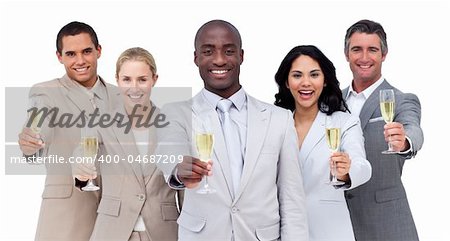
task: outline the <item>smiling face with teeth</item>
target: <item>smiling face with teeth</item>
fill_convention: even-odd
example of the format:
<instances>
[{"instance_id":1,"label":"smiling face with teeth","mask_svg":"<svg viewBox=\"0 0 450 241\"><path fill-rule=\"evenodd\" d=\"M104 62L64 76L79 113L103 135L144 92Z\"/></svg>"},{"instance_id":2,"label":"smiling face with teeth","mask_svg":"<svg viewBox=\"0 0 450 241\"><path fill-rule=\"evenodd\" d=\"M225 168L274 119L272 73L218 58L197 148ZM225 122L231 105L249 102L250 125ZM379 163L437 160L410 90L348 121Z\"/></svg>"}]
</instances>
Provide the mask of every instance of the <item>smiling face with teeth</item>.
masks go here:
<instances>
[{"instance_id":1,"label":"smiling face with teeth","mask_svg":"<svg viewBox=\"0 0 450 241\"><path fill-rule=\"evenodd\" d=\"M325 81L323 73L318 62L312 58L306 55L301 55L292 62L290 72L289 70L288 80L286 84L295 100L295 107L296 111L313 111L318 112L319 108L318 104L319 98L323 90Z\"/></svg>"},{"instance_id":2,"label":"smiling face with teeth","mask_svg":"<svg viewBox=\"0 0 450 241\"><path fill-rule=\"evenodd\" d=\"M128 60L123 62L118 72L117 81L118 85L120 89L125 102L125 107L130 114L135 105L139 104L143 106L150 106L150 97L152 88L157 81L158 75L153 73L149 65L143 61L135 60ZM137 109L142 111L142 108Z\"/></svg>"},{"instance_id":3,"label":"smiling face with teeth","mask_svg":"<svg viewBox=\"0 0 450 241\"><path fill-rule=\"evenodd\" d=\"M200 75L203 80L206 89L222 97L227 98L232 95L240 89L239 77L240 67L243 61L243 52L241 45L240 36L236 29L225 22L217 21L213 21L202 26L197 34L195 43L194 62L198 66Z\"/></svg>"},{"instance_id":4,"label":"smiling face with teeth","mask_svg":"<svg viewBox=\"0 0 450 241\"><path fill-rule=\"evenodd\" d=\"M349 46L348 51L346 54L346 58L349 63L353 76L354 89L359 92L365 89L381 78L381 74L382 62L386 59L387 51L384 55L382 52L380 37L376 34L371 34L355 32L351 36L349 40Z\"/></svg>"},{"instance_id":5,"label":"smiling face with teeth","mask_svg":"<svg viewBox=\"0 0 450 241\"><path fill-rule=\"evenodd\" d=\"M101 54L101 47L100 45L96 48L89 34L87 33L82 33L75 35L67 35L62 38L62 48L61 53L56 52L58 59L65 67L68 77L86 87L92 87L95 83L97 79L97 61Z\"/></svg>"}]
</instances>

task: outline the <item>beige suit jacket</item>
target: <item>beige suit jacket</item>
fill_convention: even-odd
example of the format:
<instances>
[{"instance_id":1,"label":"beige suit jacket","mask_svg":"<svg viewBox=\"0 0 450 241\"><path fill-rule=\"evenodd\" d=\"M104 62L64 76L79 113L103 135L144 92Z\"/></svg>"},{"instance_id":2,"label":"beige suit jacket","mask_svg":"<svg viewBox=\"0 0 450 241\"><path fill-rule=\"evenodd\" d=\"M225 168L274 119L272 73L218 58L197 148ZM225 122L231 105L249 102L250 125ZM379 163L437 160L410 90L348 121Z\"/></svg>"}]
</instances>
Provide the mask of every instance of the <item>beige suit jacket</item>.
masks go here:
<instances>
[{"instance_id":1,"label":"beige suit jacket","mask_svg":"<svg viewBox=\"0 0 450 241\"><path fill-rule=\"evenodd\" d=\"M181 198L182 191L171 190L168 186L161 171L157 169L151 156L155 148L156 140L156 131L153 126L149 130L148 156L140 156L132 131L125 133L125 127L120 128L115 124L110 128L101 129L101 135L106 155L99 158L102 196L98 209L98 214L91 240L96 241L128 241L140 213L143 218L147 232L152 240L159 241L176 241L178 226L176 222L179 215L179 208L176 201L177 196ZM126 116L123 107L113 112L121 112ZM145 160L153 163L142 164Z\"/></svg>"},{"instance_id":2,"label":"beige suit jacket","mask_svg":"<svg viewBox=\"0 0 450 241\"><path fill-rule=\"evenodd\" d=\"M46 163L47 176L46 177L35 240L44 241L79 241L88 240L91 234L96 216L96 211L98 204L99 192L81 192L74 187L70 163L66 162L65 163ZM30 96L39 96L45 106L50 108L54 107L58 107L59 111L58 117L64 113L73 113L76 117L84 109L86 114L93 113L93 107L84 91L65 75L61 78L56 79L38 84L32 87L30 91ZM56 155L63 158L66 161L72 156L74 148L80 143L80 129L75 127L69 128L62 128L57 126L52 128L48 128L48 117L43 126L41 134L46 145L41 155ZM111 108L114 104L114 99L110 98L112 94L118 92L113 86L105 83L109 100L107 108Z\"/></svg>"}]
</instances>

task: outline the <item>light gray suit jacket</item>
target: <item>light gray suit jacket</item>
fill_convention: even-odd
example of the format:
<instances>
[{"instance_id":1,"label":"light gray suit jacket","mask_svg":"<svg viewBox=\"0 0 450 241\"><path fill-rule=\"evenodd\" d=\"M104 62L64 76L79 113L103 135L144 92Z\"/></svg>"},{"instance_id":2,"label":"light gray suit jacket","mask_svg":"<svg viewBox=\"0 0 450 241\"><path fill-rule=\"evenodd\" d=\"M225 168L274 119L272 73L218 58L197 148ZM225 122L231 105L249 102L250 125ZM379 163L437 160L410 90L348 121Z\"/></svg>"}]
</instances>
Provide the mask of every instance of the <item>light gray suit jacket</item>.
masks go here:
<instances>
[{"instance_id":1,"label":"light gray suit jacket","mask_svg":"<svg viewBox=\"0 0 450 241\"><path fill-rule=\"evenodd\" d=\"M90 241L128 241L139 215L142 215L148 234L152 240L163 241L177 241L178 227L176 221L179 215L176 198L182 198L181 191L172 190L166 183L162 172L156 166L152 157L156 144L156 130L154 126L149 128L149 137L148 148L148 155L144 156L139 153L132 131L125 133L125 127L119 127L117 120L111 127L100 129L105 156L98 158L100 165L101 190L102 194L100 203L97 210L98 214ZM121 105L113 114L118 113L128 116ZM153 119L159 111L154 111ZM176 192L181 192L177 197ZM124 122L128 122L126 116Z\"/></svg>"},{"instance_id":2,"label":"light gray suit jacket","mask_svg":"<svg viewBox=\"0 0 450 241\"><path fill-rule=\"evenodd\" d=\"M274 240L308 240L308 232L302 178L298 160L297 138L293 122L292 114L288 111L259 101L247 95L248 117L247 139L243 170L240 184L236 196L232 190L231 172L224 139L217 112L207 101L201 92L190 101L172 104L163 109L162 113L167 115L170 125L158 132L159 145L157 153L167 153L197 156L192 138L193 133L192 126L202 122L212 128L214 135L213 175L207 179L209 184L216 189L218 193L205 195L196 193L194 189L186 189L183 209L178 220L179 228L179 240L198 241L208 240L223 241L235 240L239 241ZM159 165L169 178L176 164Z\"/></svg>"},{"instance_id":3,"label":"light gray suit jacket","mask_svg":"<svg viewBox=\"0 0 450 241\"><path fill-rule=\"evenodd\" d=\"M87 241L91 234L97 214L96 213L100 192L80 192L74 185L70 163L65 163L54 163L46 164L47 173L38 223L35 240L44 241L53 241L57 240L72 241ZM59 108L59 117L64 113L71 113L76 116L85 111L86 116L94 111L94 110L87 94L65 75L61 78L37 84L30 89L30 96L39 96L43 101L45 106L50 108L55 107ZM55 128L48 128L48 117L42 128L41 134L46 145L41 155L56 155L63 158L66 161L73 156L73 151L80 142L80 128L75 127L69 128L53 127ZM106 83L100 79L106 86L108 98L107 109L111 109L116 104L114 96L119 92L115 87Z\"/></svg>"},{"instance_id":4,"label":"light gray suit jacket","mask_svg":"<svg viewBox=\"0 0 450 241\"><path fill-rule=\"evenodd\" d=\"M329 165L330 152L327 145L325 135L325 122L326 114L319 112L316 117L302 144L300 151L300 162L303 170L303 177L307 202L308 219L309 227L310 241L330 240L337 241L348 241L355 240L349 212L347 206L343 191L357 187L369 180L371 176L371 168L370 164L366 159L364 147L364 140L358 117L352 116L351 114L339 111L332 113L331 121L335 127L341 128L341 140L340 151L347 153L351 160L351 166L349 172L351 184L337 188L329 184L325 183L330 180L330 163Z\"/></svg>"},{"instance_id":5,"label":"light gray suit jacket","mask_svg":"<svg viewBox=\"0 0 450 241\"><path fill-rule=\"evenodd\" d=\"M402 168L406 160L416 155L421 148L424 140L422 130L420 126L421 108L417 95L402 92L392 86L385 80L367 99L360 113L360 118L365 140L365 146L367 158L372 166L372 178L366 183L352 190L347 191L346 196L355 234L356 240L405 241L419 240L408 202L405 190L401 180ZM387 155L380 153L388 148L383 133L385 123L381 116L379 101L379 93L380 89L394 89L396 102L394 121L404 124L406 136L410 138L412 146L412 151L406 155L394 154ZM348 93L348 88L343 91L344 96Z\"/></svg>"}]
</instances>

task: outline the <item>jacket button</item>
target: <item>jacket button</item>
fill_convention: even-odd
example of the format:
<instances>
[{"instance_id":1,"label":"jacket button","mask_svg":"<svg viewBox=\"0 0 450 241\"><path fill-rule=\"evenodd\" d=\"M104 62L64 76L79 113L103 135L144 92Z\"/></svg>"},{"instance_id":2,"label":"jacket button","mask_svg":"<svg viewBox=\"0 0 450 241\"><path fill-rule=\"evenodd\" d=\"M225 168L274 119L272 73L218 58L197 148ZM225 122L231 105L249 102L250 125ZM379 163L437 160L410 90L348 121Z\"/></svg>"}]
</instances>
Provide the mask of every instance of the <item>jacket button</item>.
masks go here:
<instances>
[{"instance_id":1,"label":"jacket button","mask_svg":"<svg viewBox=\"0 0 450 241\"><path fill-rule=\"evenodd\" d=\"M235 207L232 207L231 209L232 213L235 213L239 211L239 209Z\"/></svg>"},{"instance_id":2,"label":"jacket button","mask_svg":"<svg viewBox=\"0 0 450 241\"><path fill-rule=\"evenodd\" d=\"M145 200L145 195L143 194L138 194L137 197L138 195L138 200L143 201Z\"/></svg>"},{"instance_id":3,"label":"jacket button","mask_svg":"<svg viewBox=\"0 0 450 241\"><path fill-rule=\"evenodd\" d=\"M354 195L350 193L346 193L346 195L345 195L347 199L351 199L355 196Z\"/></svg>"}]
</instances>

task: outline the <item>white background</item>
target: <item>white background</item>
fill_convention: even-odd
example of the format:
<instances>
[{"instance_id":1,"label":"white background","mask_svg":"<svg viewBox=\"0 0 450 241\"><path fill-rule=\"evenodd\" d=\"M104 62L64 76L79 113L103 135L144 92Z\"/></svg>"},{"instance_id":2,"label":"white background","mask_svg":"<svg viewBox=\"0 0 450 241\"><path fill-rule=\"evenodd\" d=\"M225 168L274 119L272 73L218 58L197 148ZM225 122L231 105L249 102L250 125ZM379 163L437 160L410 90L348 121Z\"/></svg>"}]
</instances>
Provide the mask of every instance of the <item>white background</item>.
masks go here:
<instances>
[{"instance_id":1,"label":"white background","mask_svg":"<svg viewBox=\"0 0 450 241\"><path fill-rule=\"evenodd\" d=\"M282 59L292 47L302 44L315 44L334 62L342 88L351 82L351 73L343 53L345 31L354 22L365 18L381 22L388 36L389 53L383 67L383 75L393 84L405 92L417 93L422 103L422 125L425 135L425 145L416 158L406 162L403 173L403 179L421 240L449 240L450 232L449 186L450 182L448 154L444 140L449 134L443 112L448 109L447 93L450 87L448 73L450 6L443 1L237 1L167 1L163 2L145 1L88 1L80 0L75 2L51 1L10 2L2 1L0 5L0 58L1 110L4 116L5 87L30 86L35 83L52 79L64 75L64 69L55 56L55 44L56 34L62 26L73 20L89 23L96 31L103 49L99 64L99 74L111 83L115 83L114 76L115 62L120 53L127 48L137 46L146 48L155 56L160 76L157 86L191 86L195 94L203 85L193 61L193 41L196 30L204 22L217 18L229 21L240 30L245 51L244 62L241 68L241 82L248 93L267 102L273 102L276 87L273 77ZM44 176L5 175L3 161L0 166L0 240L32 240L35 232L43 187ZM2 142L0 156L4 157L4 146ZM4 136L5 128L0 128L0 136ZM4 118L0 118L0 125L4 127ZM6 105L14 105L6 99Z\"/></svg>"}]
</instances>

